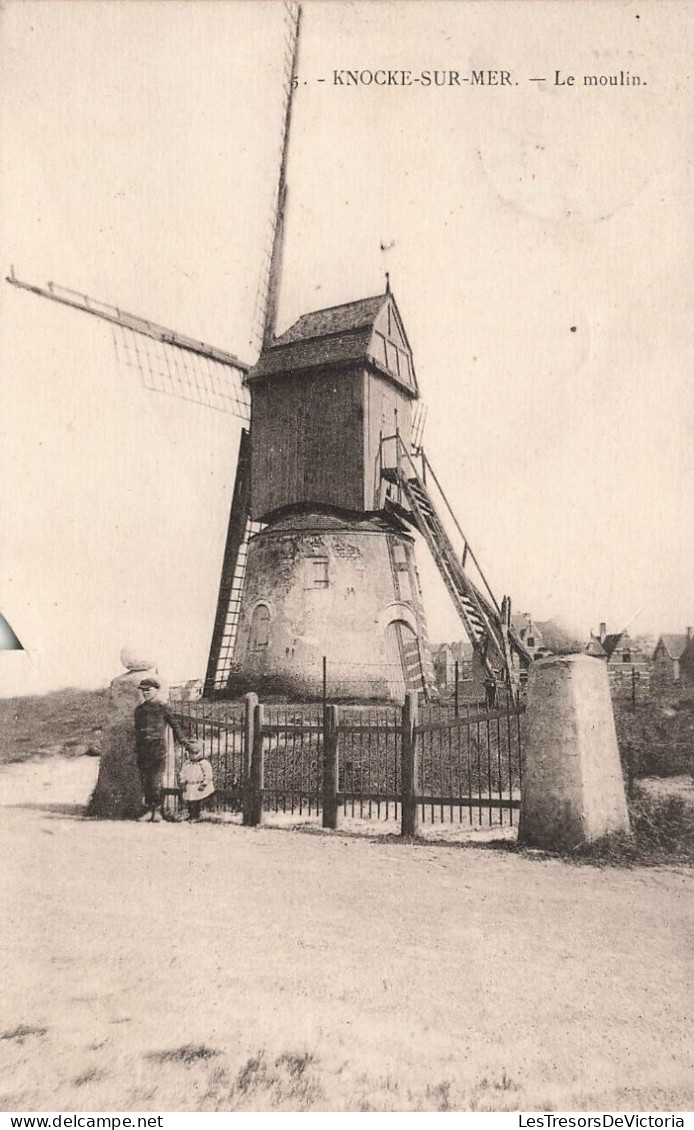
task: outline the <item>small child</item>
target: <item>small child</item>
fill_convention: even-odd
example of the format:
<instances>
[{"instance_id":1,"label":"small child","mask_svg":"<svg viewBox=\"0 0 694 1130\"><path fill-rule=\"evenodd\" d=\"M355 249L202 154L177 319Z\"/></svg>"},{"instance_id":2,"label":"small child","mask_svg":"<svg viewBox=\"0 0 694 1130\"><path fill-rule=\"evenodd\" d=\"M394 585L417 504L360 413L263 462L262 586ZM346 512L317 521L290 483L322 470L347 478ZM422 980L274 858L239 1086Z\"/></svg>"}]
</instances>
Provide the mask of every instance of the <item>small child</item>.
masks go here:
<instances>
[{"instance_id":1,"label":"small child","mask_svg":"<svg viewBox=\"0 0 694 1130\"><path fill-rule=\"evenodd\" d=\"M188 758L184 761L179 774L179 783L182 790L182 795L187 807L189 820L193 821L199 819L202 805L202 801L214 793L214 787L212 767L209 761L205 758L202 743L198 740L191 740L187 743L188 753Z\"/></svg>"}]
</instances>

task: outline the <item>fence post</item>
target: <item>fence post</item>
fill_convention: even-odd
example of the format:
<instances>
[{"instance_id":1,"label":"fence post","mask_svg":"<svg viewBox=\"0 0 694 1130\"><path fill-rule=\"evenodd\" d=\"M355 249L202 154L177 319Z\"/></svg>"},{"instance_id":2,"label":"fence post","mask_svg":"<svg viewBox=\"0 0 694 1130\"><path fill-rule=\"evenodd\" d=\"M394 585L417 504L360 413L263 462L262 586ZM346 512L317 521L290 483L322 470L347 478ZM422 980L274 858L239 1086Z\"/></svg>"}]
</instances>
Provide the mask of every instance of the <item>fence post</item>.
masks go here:
<instances>
[{"instance_id":1,"label":"fence post","mask_svg":"<svg viewBox=\"0 0 694 1130\"><path fill-rule=\"evenodd\" d=\"M322 800L322 828L336 829L338 825L338 724L339 720L338 707L334 705L326 705L324 713L323 785Z\"/></svg>"},{"instance_id":2,"label":"fence post","mask_svg":"<svg viewBox=\"0 0 694 1130\"><path fill-rule=\"evenodd\" d=\"M264 785L264 769L263 708L262 704L256 704L254 709L253 730L253 740L250 765L249 812L248 826L256 826L262 822L263 802L262 790Z\"/></svg>"},{"instance_id":3,"label":"fence post","mask_svg":"<svg viewBox=\"0 0 694 1130\"><path fill-rule=\"evenodd\" d=\"M244 696L244 737L243 760L242 800L243 826L250 826L252 822L251 818L252 808L252 788L251 765L254 737L255 709L258 704L258 698L256 694L251 692Z\"/></svg>"},{"instance_id":4,"label":"fence post","mask_svg":"<svg viewBox=\"0 0 694 1130\"><path fill-rule=\"evenodd\" d=\"M416 836L418 824L416 797L419 762L417 746L417 736L415 731L418 713L418 699L416 693L410 691L406 696L402 712L401 775L402 798L401 821L401 836Z\"/></svg>"},{"instance_id":5,"label":"fence post","mask_svg":"<svg viewBox=\"0 0 694 1130\"><path fill-rule=\"evenodd\" d=\"M455 718L459 718L459 661L456 659L454 668L455 674L454 705Z\"/></svg>"}]
</instances>

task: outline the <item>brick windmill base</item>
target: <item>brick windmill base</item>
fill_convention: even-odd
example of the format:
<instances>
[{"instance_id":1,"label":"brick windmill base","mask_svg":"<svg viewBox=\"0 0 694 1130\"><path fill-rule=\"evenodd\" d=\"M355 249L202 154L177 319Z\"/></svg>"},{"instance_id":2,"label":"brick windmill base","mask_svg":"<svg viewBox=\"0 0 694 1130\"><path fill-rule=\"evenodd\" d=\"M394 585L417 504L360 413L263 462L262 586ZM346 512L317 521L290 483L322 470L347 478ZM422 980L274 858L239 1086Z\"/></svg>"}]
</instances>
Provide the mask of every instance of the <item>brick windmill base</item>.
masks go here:
<instances>
[{"instance_id":1,"label":"brick windmill base","mask_svg":"<svg viewBox=\"0 0 694 1130\"><path fill-rule=\"evenodd\" d=\"M331 697L402 701L406 690L433 692L433 673L412 538L381 516L352 516L333 512L303 511L278 518L250 540L235 652L235 665L258 691L295 696L317 696L322 692L324 656Z\"/></svg>"}]
</instances>

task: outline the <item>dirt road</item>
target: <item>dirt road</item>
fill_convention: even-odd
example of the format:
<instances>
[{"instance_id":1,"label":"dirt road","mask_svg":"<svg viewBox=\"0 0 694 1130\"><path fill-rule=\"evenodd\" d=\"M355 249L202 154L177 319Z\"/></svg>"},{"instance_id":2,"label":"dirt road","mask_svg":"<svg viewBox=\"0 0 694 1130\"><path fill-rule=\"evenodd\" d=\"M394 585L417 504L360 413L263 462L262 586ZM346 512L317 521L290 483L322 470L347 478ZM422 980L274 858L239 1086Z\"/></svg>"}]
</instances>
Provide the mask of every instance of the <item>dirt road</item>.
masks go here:
<instances>
[{"instance_id":1,"label":"dirt road","mask_svg":"<svg viewBox=\"0 0 694 1130\"><path fill-rule=\"evenodd\" d=\"M196 826L85 821L79 814L97 772L94 760L57 758L4 767L0 772L3 909L2 937L3 1019L0 1025L0 1104L4 1110L160 1110L230 1109L393 1110L481 1109L682 1110L692 1106L691 955L694 880L691 871L598 869L480 848L397 843L345 836L202 823Z\"/></svg>"}]
</instances>

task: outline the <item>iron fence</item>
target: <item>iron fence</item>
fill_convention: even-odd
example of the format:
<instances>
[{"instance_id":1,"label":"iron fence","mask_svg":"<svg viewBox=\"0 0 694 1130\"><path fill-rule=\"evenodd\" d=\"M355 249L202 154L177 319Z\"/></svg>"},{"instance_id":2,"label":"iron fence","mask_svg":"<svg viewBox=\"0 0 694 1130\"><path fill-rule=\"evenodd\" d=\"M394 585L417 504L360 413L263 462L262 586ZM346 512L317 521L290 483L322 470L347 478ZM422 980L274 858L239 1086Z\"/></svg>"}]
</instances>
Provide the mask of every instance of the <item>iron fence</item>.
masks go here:
<instances>
[{"instance_id":1,"label":"iron fence","mask_svg":"<svg viewBox=\"0 0 694 1130\"><path fill-rule=\"evenodd\" d=\"M215 793L205 805L218 811L242 812L243 804L243 788L246 772L245 715L245 703L220 703L204 700L171 702L171 711L187 737L198 739L202 744L204 756L211 762L215 784Z\"/></svg>"},{"instance_id":2,"label":"iron fence","mask_svg":"<svg viewBox=\"0 0 694 1130\"><path fill-rule=\"evenodd\" d=\"M419 744L419 798L421 822L440 823L447 822L472 825L514 824L514 811L520 805L521 759L521 708L507 704L494 710L470 710L456 717L425 722L416 728Z\"/></svg>"},{"instance_id":3,"label":"iron fence","mask_svg":"<svg viewBox=\"0 0 694 1130\"><path fill-rule=\"evenodd\" d=\"M398 819L401 788L402 712L398 707L341 707L337 732L337 784L338 804L345 816L373 819Z\"/></svg>"},{"instance_id":4,"label":"iron fence","mask_svg":"<svg viewBox=\"0 0 694 1130\"><path fill-rule=\"evenodd\" d=\"M321 808L323 741L323 710L319 704L300 705L264 706L261 727L263 746L263 810L303 815L317 815Z\"/></svg>"},{"instance_id":5,"label":"iron fence","mask_svg":"<svg viewBox=\"0 0 694 1130\"><path fill-rule=\"evenodd\" d=\"M404 709L391 704L381 706L301 704L260 705L251 693L243 702L201 701L172 703L172 708L185 733L202 741L204 754L212 763L216 790L212 805L218 810L242 812L246 824L260 823L264 814L285 814L317 819L322 813L323 826L336 827L339 817L381 821L398 820L411 829L417 825L446 823L469 827L512 826L520 800L523 707L507 701L490 710L482 703L466 704L461 710L442 703L417 711L415 695L409 695Z\"/></svg>"}]
</instances>

